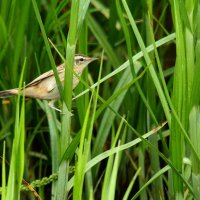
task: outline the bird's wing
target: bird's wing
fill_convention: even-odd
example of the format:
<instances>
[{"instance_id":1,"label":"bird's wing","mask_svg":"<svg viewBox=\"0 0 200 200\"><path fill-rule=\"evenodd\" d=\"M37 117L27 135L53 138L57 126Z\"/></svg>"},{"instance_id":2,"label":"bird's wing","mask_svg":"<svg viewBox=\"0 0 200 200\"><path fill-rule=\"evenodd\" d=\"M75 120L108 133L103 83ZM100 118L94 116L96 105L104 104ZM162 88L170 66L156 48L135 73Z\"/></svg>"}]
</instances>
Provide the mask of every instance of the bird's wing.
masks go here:
<instances>
[{"instance_id":1,"label":"bird's wing","mask_svg":"<svg viewBox=\"0 0 200 200\"><path fill-rule=\"evenodd\" d=\"M44 73L38 77L28 84L25 86L28 87L33 86L38 84L39 83L43 80L53 75L54 75L54 74L53 70L49 70L51 71L48 71ZM61 65L57 67L58 74L64 70L64 66L66 65L62 64Z\"/></svg>"}]
</instances>

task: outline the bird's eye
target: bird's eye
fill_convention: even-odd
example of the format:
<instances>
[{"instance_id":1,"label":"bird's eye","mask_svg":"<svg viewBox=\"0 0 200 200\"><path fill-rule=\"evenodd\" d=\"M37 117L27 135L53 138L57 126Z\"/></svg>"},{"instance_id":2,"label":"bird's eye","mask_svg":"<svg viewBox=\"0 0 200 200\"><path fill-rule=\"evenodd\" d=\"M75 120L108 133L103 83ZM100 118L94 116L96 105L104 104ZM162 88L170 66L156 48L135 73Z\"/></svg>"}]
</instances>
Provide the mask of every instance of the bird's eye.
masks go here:
<instances>
[{"instance_id":1,"label":"bird's eye","mask_svg":"<svg viewBox=\"0 0 200 200\"><path fill-rule=\"evenodd\" d=\"M82 62L85 60L82 58L81 57L79 61Z\"/></svg>"}]
</instances>

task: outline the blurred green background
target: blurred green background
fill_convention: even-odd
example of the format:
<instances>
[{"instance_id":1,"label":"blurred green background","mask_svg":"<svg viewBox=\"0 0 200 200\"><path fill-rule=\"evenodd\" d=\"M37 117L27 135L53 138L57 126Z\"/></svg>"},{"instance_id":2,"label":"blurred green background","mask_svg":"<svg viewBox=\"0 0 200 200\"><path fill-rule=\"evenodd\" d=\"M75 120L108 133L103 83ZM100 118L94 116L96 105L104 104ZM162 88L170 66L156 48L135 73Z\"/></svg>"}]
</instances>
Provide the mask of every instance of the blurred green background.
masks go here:
<instances>
[{"instance_id":1,"label":"blurred green background","mask_svg":"<svg viewBox=\"0 0 200 200\"><path fill-rule=\"evenodd\" d=\"M64 110L62 114L48 107L47 101L15 97L0 100L0 148L2 177L0 190L3 199L143 199L196 199L200 198L199 188L200 184L199 123L199 39L199 1L195 0L148 1L122 0L60 1L34 0L30 1L14 0L0 0L0 90L15 88L21 85L26 84L45 72L64 62L69 63L76 52L100 59L90 64L81 77L80 83L71 96L69 89L64 88L66 99L59 100L56 106ZM65 114L66 107L74 114ZM35 190L35 194L30 187L27 183L31 184Z\"/></svg>"}]
</instances>

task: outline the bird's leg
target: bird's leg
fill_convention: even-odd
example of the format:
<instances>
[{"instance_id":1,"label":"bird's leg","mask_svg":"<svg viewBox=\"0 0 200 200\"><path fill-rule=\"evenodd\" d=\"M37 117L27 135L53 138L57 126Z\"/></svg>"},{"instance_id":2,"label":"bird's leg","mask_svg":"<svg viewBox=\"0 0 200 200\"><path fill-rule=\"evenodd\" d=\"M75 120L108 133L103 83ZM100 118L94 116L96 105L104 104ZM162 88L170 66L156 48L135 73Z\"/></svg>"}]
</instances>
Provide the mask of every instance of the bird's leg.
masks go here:
<instances>
[{"instance_id":1,"label":"bird's leg","mask_svg":"<svg viewBox=\"0 0 200 200\"><path fill-rule=\"evenodd\" d=\"M54 104L57 100L58 99L54 100L56 99L49 101L48 106L49 104L49 107L59 112L63 112L62 111L54 106Z\"/></svg>"},{"instance_id":2,"label":"bird's leg","mask_svg":"<svg viewBox=\"0 0 200 200\"><path fill-rule=\"evenodd\" d=\"M54 106L54 104L57 100L58 99L54 100L56 99L49 101L48 106L49 104L49 107L57 111L62 113L63 114L65 113L61 112L63 111L59 109ZM73 116L73 113L68 111L70 114L70 116Z\"/></svg>"}]
</instances>

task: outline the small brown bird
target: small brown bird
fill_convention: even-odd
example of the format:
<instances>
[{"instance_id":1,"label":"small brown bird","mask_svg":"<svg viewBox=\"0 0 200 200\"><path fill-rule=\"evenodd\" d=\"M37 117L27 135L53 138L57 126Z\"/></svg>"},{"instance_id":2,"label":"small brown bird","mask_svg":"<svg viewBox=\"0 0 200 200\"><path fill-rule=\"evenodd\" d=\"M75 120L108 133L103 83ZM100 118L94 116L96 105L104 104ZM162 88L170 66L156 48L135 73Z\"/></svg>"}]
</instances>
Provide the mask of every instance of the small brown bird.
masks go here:
<instances>
[{"instance_id":1,"label":"small brown bird","mask_svg":"<svg viewBox=\"0 0 200 200\"><path fill-rule=\"evenodd\" d=\"M46 72L38 77L28 84L26 85L24 89L18 89L18 88L1 91L0 92L0 98L6 98L11 96L18 95L18 92L21 96L24 92L26 98L27 97L46 100L51 100L50 104L49 102L50 107L51 107L57 110L59 110L54 107L53 106L53 102L54 102L59 99L60 96L59 93L53 70L49 70L51 71ZM74 71L75 75L73 75L73 89L77 86L79 82L79 78L76 75L80 76L87 65L93 61L97 60L97 58L92 58L84 55L76 54L74 60ZM62 64L57 67L58 75L63 86L64 84L65 68L65 64Z\"/></svg>"}]
</instances>

